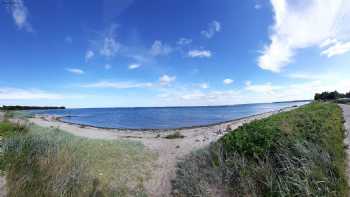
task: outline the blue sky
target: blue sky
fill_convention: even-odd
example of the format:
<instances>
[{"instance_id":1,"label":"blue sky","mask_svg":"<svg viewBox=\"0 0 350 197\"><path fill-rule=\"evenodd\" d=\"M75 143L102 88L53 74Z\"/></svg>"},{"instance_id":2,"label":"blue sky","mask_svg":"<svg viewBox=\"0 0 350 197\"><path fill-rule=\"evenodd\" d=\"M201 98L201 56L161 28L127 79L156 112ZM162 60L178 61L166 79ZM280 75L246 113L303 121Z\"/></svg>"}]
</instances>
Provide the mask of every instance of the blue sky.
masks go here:
<instances>
[{"instance_id":1,"label":"blue sky","mask_svg":"<svg viewBox=\"0 0 350 197\"><path fill-rule=\"evenodd\" d=\"M1 4L0 17L0 48L1 52L0 104L45 105L63 105L71 107L166 106L191 105L219 105L264 102L301 99L311 99L314 93L327 90L350 91L350 26L350 3L345 0L254 0L240 1L224 0L220 1L198 0L194 1L176 0L122 0L76 1L61 0L47 1L12 0L10 4Z\"/></svg>"}]
</instances>

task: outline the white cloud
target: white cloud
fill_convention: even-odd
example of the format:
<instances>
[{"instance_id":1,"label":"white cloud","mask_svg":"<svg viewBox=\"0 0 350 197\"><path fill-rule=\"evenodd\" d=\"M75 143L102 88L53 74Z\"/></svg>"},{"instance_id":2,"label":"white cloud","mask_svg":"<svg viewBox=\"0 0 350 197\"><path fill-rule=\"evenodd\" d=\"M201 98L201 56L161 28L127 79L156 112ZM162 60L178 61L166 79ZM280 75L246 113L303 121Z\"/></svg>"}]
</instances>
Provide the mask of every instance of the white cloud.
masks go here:
<instances>
[{"instance_id":1,"label":"white cloud","mask_svg":"<svg viewBox=\"0 0 350 197\"><path fill-rule=\"evenodd\" d=\"M228 85L233 83L234 81L234 80L227 78L228 79L224 79L223 82L224 84Z\"/></svg>"},{"instance_id":2,"label":"white cloud","mask_svg":"<svg viewBox=\"0 0 350 197\"><path fill-rule=\"evenodd\" d=\"M221 91L216 90L206 91L199 89L193 89L193 87L181 88L175 86L170 88L162 89L162 93L158 95L158 99L156 103L163 106L170 105L174 106L205 105L228 105L233 104L256 103L270 102L294 100L313 99L314 94L318 92L338 90L340 92L345 92L349 91L350 80L346 78L338 78L337 79L333 78L329 80L313 80L302 82L280 85L282 84L262 83L258 84L247 81L245 86L246 87Z\"/></svg>"},{"instance_id":3,"label":"white cloud","mask_svg":"<svg viewBox=\"0 0 350 197\"><path fill-rule=\"evenodd\" d=\"M336 76L338 75L333 73L328 72L326 73L296 73L288 74L287 77L292 79L305 80L325 80L336 79L340 76Z\"/></svg>"},{"instance_id":4,"label":"white cloud","mask_svg":"<svg viewBox=\"0 0 350 197\"><path fill-rule=\"evenodd\" d=\"M183 46L184 45L188 45L192 43L192 39L184 38L180 38L177 42L177 44Z\"/></svg>"},{"instance_id":5,"label":"white cloud","mask_svg":"<svg viewBox=\"0 0 350 197\"><path fill-rule=\"evenodd\" d=\"M220 22L217 21L213 21L208 24L208 28L205 30L201 31L201 34L207 38L212 38L215 34L216 33L221 31L221 26Z\"/></svg>"},{"instance_id":6,"label":"white cloud","mask_svg":"<svg viewBox=\"0 0 350 197\"><path fill-rule=\"evenodd\" d=\"M90 59L94 57L95 54L94 53L92 50L88 50L85 55L85 60L86 62L90 60Z\"/></svg>"},{"instance_id":7,"label":"white cloud","mask_svg":"<svg viewBox=\"0 0 350 197\"><path fill-rule=\"evenodd\" d=\"M340 42L336 42L336 43L328 48L321 52L322 55L326 55L329 58L336 55L340 55L346 53L350 51L350 42L344 42L346 43Z\"/></svg>"},{"instance_id":8,"label":"white cloud","mask_svg":"<svg viewBox=\"0 0 350 197\"><path fill-rule=\"evenodd\" d=\"M103 45L101 49L100 50L100 54L108 58L113 57L117 54L121 46L121 44L116 41L113 37L106 37L105 39L104 37Z\"/></svg>"},{"instance_id":9,"label":"white cloud","mask_svg":"<svg viewBox=\"0 0 350 197\"><path fill-rule=\"evenodd\" d=\"M205 89L209 88L209 85L206 83L203 83L199 84L199 87L203 89Z\"/></svg>"},{"instance_id":10,"label":"white cloud","mask_svg":"<svg viewBox=\"0 0 350 197\"><path fill-rule=\"evenodd\" d=\"M64 96L57 94L35 89L31 89L27 90L25 89L11 88L6 88L8 87L2 88L0 86L0 100L24 100L43 99L62 99L65 97Z\"/></svg>"},{"instance_id":11,"label":"white cloud","mask_svg":"<svg viewBox=\"0 0 350 197\"><path fill-rule=\"evenodd\" d=\"M153 86L153 84L151 83L137 83L125 81L126 82L117 82L99 81L101 82L87 84L83 85L81 85L81 87L88 88L107 88L122 89L139 88L148 88Z\"/></svg>"},{"instance_id":12,"label":"white cloud","mask_svg":"<svg viewBox=\"0 0 350 197\"><path fill-rule=\"evenodd\" d=\"M274 24L272 28L272 33L270 37L271 43L263 49L262 54L258 59L258 64L261 68L275 72L280 72L283 67L292 62L297 50L299 49L317 46L321 46L326 40L332 39L345 40L349 39L350 28L347 26L350 22L350 2L346 0L317 0L303 1L281 0L271 0L274 13ZM339 46L332 48L335 44L331 42L326 44L330 46L329 51L325 52L327 55L332 54L333 55L347 52L347 46Z\"/></svg>"},{"instance_id":13,"label":"white cloud","mask_svg":"<svg viewBox=\"0 0 350 197\"><path fill-rule=\"evenodd\" d=\"M131 64L128 66L128 70L129 68L130 70L139 68L141 65L139 64L133 63L135 64Z\"/></svg>"},{"instance_id":14,"label":"white cloud","mask_svg":"<svg viewBox=\"0 0 350 197\"><path fill-rule=\"evenodd\" d=\"M197 58L195 57L202 58L210 58L212 56L211 51L207 50L191 50L188 52L188 56L192 58Z\"/></svg>"},{"instance_id":15,"label":"white cloud","mask_svg":"<svg viewBox=\"0 0 350 197\"><path fill-rule=\"evenodd\" d=\"M75 68L66 68L67 71L74 74L80 75L85 73L83 70Z\"/></svg>"},{"instance_id":16,"label":"white cloud","mask_svg":"<svg viewBox=\"0 0 350 197\"><path fill-rule=\"evenodd\" d=\"M174 76L162 75L159 79L160 84L163 85L167 85L175 81L176 80L176 76Z\"/></svg>"},{"instance_id":17,"label":"white cloud","mask_svg":"<svg viewBox=\"0 0 350 197\"><path fill-rule=\"evenodd\" d=\"M9 3L11 3L10 8L12 15L13 18L16 25L19 29L23 29L29 32L33 32L33 30L32 26L29 22L28 19L29 13L27 8L24 4L22 0L13 0Z\"/></svg>"},{"instance_id":18,"label":"white cloud","mask_svg":"<svg viewBox=\"0 0 350 197\"><path fill-rule=\"evenodd\" d=\"M245 89L249 91L255 92L256 93L269 94L274 93L275 90L278 90L282 88L279 86L274 86L270 83L260 84L252 84L251 82L247 82L249 83L246 83L246 85Z\"/></svg>"},{"instance_id":19,"label":"white cloud","mask_svg":"<svg viewBox=\"0 0 350 197\"><path fill-rule=\"evenodd\" d=\"M108 70L112 68L113 67L109 64L105 64L104 67L107 71Z\"/></svg>"},{"instance_id":20,"label":"white cloud","mask_svg":"<svg viewBox=\"0 0 350 197\"><path fill-rule=\"evenodd\" d=\"M150 54L153 56L167 55L172 52L172 48L168 45L167 44L163 44L161 41L157 40L152 44L150 51Z\"/></svg>"}]
</instances>

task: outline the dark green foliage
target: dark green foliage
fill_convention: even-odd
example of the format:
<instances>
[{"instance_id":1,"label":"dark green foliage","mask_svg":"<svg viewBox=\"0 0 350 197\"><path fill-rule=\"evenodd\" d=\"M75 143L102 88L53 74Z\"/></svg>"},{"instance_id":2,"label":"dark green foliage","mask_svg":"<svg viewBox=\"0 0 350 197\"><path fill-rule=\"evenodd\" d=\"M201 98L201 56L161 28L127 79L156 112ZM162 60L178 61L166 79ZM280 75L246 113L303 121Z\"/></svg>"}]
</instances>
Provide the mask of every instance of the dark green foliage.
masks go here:
<instances>
[{"instance_id":1,"label":"dark green foliage","mask_svg":"<svg viewBox=\"0 0 350 197\"><path fill-rule=\"evenodd\" d=\"M349 92L345 94L346 99L347 98L350 98L350 90Z\"/></svg>"},{"instance_id":2,"label":"dark green foliage","mask_svg":"<svg viewBox=\"0 0 350 197\"><path fill-rule=\"evenodd\" d=\"M348 192L345 170L346 164L343 140L344 132L341 109L336 104L320 103L313 103L295 110L278 114L262 120L258 120L240 127L233 132L227 134L216 143L205 149L192 154L185 160L178 164L177 177L173 182L174 193L178 196L298 196L347 196Z\"/></svg>"},{"instance_id":3,"label":"dark green foliage","mask_svg":"<svg viewBox=\"0 0 350 197\"><path fill-rule=\"evenodd\" d=\"M64 109L66 108L62 106L60 107L44 106L45 107L35 106L22 106L18 105L14 106L9 106L3 105L0 109L5 110L35 110L40 109L44 110L49 109Z\"/></svg>"},{"instance_id":4,"label":"dark green foliage","mask_svg":"<svg viewBox=\"0 0 350 197\"><path fill-rule=\"evenodd\" d=\"M166 135L164 138L169 139L175 139L182 138L186 137L179 132L179 131L177 131L171 134Z\"/></svg>"},{"instance_id":5,"label":"dark green foliage","mask_svg":"<svg viewBox=\"0 0 350 197\"><path fill-rule=\"evenodd\" d=\"M334 92L322 92L321 94L317 93L315 94L314 99L315 100L321 100L325 101L330 100L335 100L341 98L345 98L346 96L346 94L343 94L336 91L332 91Z\"/></svg>"}]
</instances>

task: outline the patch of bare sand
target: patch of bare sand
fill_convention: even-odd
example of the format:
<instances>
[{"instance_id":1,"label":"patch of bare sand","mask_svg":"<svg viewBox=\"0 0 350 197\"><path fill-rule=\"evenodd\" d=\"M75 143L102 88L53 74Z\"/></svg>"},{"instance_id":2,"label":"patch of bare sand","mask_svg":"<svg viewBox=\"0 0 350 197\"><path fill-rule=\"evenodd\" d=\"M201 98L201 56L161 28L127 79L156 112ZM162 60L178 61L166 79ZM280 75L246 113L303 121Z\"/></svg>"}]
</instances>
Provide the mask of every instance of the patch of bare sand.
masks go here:
<instances>
[{"instance_id":1,"label":"patch of bare sand","mask_svg":"<svg viewBox=\"0 0 350 197\"><path fill-rule=\"evenodd\" d=\"M141 141L148 149L157 153L158 155L158 159L155 163L154 170L152 173L152 178L145 183L146 190L150 196L170 196L171 188L171 180L175 178L176 165L177 161L193 151L204 147L217 140L225 134L229 130L227 129L233 130L242 125L251 121L264 118L282 111L288 111L295 108L286 108L286 109L257 115L216 125L206 126L194 128L179 129L157 132L151 130L147 131L137 131L114 129L104 129L61 122L56 117L48 116L31 118L29 120L35 124L46 127L57 127L77 136L95 139L125 139ZM180 132L186 137L179 139L166 139L163 137L176 131Z\"/></svg>"}]
</instances>

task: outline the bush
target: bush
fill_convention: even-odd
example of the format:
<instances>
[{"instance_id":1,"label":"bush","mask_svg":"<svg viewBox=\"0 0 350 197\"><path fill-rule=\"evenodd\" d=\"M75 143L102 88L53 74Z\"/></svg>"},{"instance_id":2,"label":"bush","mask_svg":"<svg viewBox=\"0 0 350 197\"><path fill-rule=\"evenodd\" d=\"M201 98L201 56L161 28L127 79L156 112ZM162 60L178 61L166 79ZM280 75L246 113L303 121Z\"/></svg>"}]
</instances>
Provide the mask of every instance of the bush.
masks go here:
<instances>
[{"instance_id":1,"label":"bush","mask_svg":"<svg viewBox=\"0 0 350 197\"><path fill-rule=\"evenodd\" d=\"M186 137L179 132L179 131L177 131L171 134L166 135L164 138L169 139L175 139L182 138Z\"/></svg>"},{"instance_id":2,"label":"bush","mask_svg":"<svg viewBox=\"0 0 350 197\"><path fill-rule=\"evenodd\" d=\"M203 196L347 196L348 192L345 170L346 164L343 140L344 132L341 109L336 104L314 103L295 110L278 114L262 120L258 120L240 127L233 132L227 134L217 142L205 149L192 154L178 164L177 176L173 183L174 194L181 196L192 196L196 195Z\"/></svg>"}]
</instances>

